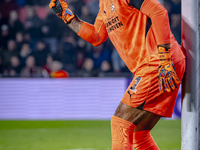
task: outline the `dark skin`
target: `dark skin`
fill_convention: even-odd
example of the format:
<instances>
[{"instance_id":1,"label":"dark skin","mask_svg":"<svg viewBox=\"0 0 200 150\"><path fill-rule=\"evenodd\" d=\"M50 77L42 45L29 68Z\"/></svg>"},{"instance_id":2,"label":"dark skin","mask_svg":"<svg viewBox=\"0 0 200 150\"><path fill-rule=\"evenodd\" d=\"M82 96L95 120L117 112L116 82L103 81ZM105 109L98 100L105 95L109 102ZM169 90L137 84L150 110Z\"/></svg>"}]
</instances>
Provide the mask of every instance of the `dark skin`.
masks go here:
<instances>
[{"instance_id":1,"label":"dark skin","mask_svg":"<svg viewBox=\"0 0 200 150\"><path fill-rule=\"evenodd\" d=\"M134 108L125 104L121 102L120 103L117 108L115 112L114 116L116 116L123 119L128 121L132 123L136 126L134 132L135 132L143 130L150 130L154 127L161 117L161 116L153 114L150 112L143 110L139 110L141 109Z\"/></svg>"},{"instance_id":2,"label":"dark skin","mask_svg":"<svg viewBox=\"0 0 200 150\"><path fill-rule=\"evenodd\" d=\"M121 102L120 103L117 108L115 112L114 116L116 116L123 119L128 121L132 123L136 126L134 132L145 130L151 130L156 124L160 119L162 117L160 116L147 111L134 108L125 104ZM82 22L79 18L75 17L68 25L74 32L78 33L81 28L83 20ZM170 48L170 44L168 43L169 44L158 45L166 48Z\"/></svg>"}]
</instances>

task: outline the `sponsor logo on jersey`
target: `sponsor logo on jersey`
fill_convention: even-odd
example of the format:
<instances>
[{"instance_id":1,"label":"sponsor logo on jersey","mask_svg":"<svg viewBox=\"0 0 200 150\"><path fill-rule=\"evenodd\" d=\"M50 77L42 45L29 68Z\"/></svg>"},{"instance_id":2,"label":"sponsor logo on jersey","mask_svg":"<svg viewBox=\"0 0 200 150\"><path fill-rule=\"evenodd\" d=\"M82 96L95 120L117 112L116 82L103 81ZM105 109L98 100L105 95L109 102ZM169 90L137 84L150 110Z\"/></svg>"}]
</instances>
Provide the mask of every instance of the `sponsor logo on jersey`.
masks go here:
<instances>
[{"instance_id":1,"label":"sponsor logo on jersey","mask_svg":"<svg viewBox=\"0 0 200 150\"><path fill-rule=\"evenodd\" d=\"M114 17L108 19L107 23L104 25L106 25L107 33L109 33L115 30L116 29L117 29L123 26L123 23L120 21L118 16L116 17L112 16Z\"/></svg>"}]
</instances>

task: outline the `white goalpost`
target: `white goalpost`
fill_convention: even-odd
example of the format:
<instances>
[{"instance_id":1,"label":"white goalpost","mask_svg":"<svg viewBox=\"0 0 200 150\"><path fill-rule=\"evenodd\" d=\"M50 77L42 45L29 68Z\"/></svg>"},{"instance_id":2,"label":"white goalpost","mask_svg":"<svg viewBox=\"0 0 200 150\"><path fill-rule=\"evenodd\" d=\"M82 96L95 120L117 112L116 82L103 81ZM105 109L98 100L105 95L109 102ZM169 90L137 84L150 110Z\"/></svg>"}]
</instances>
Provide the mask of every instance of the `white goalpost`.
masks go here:
<instances>
[{"instance_id":1,"label":"white goalpost","mask_svg":"<svg viewBox=\"0 0 200 150\"><path fill-rule=\"evenodd\" d=\"M185 76L183 80L182 93L182 103L181 126L181 150L199 150L200 148L200 137L199 139L200 133L199 125L200 117L200 101L200 79L199 81L200 75L200 64L199 59L200 55L199 50L200 52L200 47L199 43L200 37L199 33L200 29L200 14L199 12L200 0L182 0L182 46L185 51L187 64Z\"/></svg>"}]
</instances>

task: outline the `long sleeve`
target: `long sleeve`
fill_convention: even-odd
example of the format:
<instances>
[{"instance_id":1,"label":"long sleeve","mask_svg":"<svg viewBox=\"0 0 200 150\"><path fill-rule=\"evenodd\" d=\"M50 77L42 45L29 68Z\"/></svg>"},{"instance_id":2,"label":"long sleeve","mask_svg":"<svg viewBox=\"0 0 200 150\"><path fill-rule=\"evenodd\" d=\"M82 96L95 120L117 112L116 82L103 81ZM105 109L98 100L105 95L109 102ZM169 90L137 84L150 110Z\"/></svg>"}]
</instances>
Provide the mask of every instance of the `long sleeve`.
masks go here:
<instances>
[{"instance_id":1,"label":"long sleeve","mask_svg":"<svg viewBox=\"0 0 200 150\"><path fill-rule=\"evenodd\" d=\"M130 0L128 4L134 7L139 10L150 18L152 22L152 26L155 34L156 40L158 45L170 43L170 28L168 14L167 10L156 0Z\"/></svg>"},{"instance_id":2,"label":"long sleeve","mask_svg":"<svg viewBox=\"0 0 200 150\"><path fill-rule=\"evenodd\" d=\"M108 37L107 31L101 16L99 13L96 19L94 25L84 22L83 23L79 32L78 33L79 36L88 42L95 46L101 45L101 44L105 42Z\"/></svg>"}]
</instances>

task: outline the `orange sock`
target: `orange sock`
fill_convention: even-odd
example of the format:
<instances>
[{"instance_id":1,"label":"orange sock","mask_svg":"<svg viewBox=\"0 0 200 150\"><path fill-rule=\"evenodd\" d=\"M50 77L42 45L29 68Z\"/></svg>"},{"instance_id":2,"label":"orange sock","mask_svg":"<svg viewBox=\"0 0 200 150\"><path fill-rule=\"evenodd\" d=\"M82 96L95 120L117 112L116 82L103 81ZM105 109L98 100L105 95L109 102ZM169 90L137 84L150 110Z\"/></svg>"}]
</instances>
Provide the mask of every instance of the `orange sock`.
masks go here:
<instances>
[{"instance_id":1,"label":"orange sock","mask_svg":"<svg viewBox=\"0 0 200 150\"><path fill-rule=\"evenodd\" d=\"M133 137L133 146L135 149L136 150L159 150L159 149L154 140L153 141L153 137L151 135L150 130L144 130L142 131L134 132Z\"/></svg>"},{"instance_id":2,"label":"orange sock","mask_svg":"<svg viewBox=\"0 0 200 150\"><path fill-rule=\"evenodd\" d=\"M112 139L112 150L132 150L133 146L133 134L135 127L135 125L130 122L127 121L118 117L114 116L113 116L111 120Z\"/></svg>"}]
</instances>

